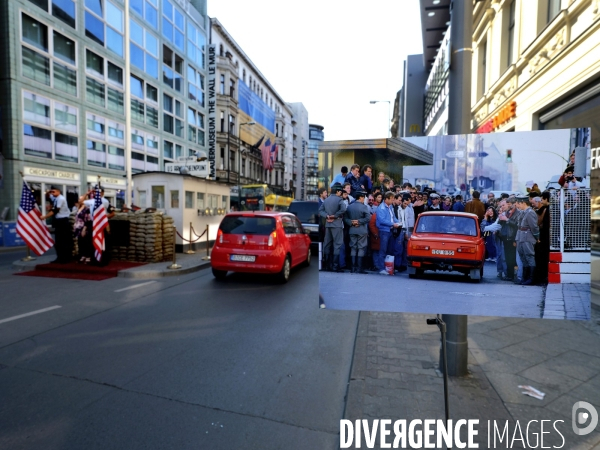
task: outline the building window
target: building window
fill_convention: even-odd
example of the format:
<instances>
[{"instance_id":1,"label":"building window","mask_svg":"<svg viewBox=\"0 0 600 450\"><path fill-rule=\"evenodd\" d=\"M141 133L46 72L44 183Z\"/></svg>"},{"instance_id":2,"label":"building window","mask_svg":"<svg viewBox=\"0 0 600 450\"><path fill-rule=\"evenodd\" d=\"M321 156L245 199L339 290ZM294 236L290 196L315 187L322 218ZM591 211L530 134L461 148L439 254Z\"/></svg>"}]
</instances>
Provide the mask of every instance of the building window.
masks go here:
<instances>
[{"instance_id":1,"label":"building window","mask_svg":"<svg viewBox=\"0 0 600 450\"><path fill-rule=\"evenodd\" d=\"M158 19L157 0L130 0L130 9L134 11L146 20L146 21L153 29L158 30Z\"/></svg>"},{"instance_id":2,"label":"building window","mask_svg":"<svg viewBox=\"0 0 600 450\"><path fill-rule=\"evenodd\" d=\"M487 65L487 41L486 41L479 45L479 61L478 82L479 86L478 93L478 98L484 95L486 91Z\"/></svg>"},{"instance_id":3,"label":"building window","mask_svg":"<svg viewBox=\"0 0 600 450\"><path fill-rule=\"evenodd\" d=\"M508 68L513 62L514 58L513 53L514 53L515 39L515 16L516 0L511 0L508 11L509 12L507 28L508 41L507 42L507 62L506 67Z\"/></svg>"},{"instance_id":4,"label":"building window","mask_svg":"<svg viewBox=\"0 0 600 450\"><path fill-rule=\"evenodd\" d=\"M189 191L185 191L185 208L188 209L194 209L194 192Z\"/></svg>"},{"instance_id":5,"label":"building window","mask_svg":"<svg viewBox=\"0 0 600 450\"><path fill-rule=\"evenodd\" d=\"M197 66L203 69L205 68L205 49L206 39L204 33L198 29L188 21L187 36L187 54L189 59Z\"/></svg>"},{"instance_id":6,"label":"building window","mask_svg":"<svg viewBox=\"0 0 600 450\"><path fill-rule=\"evenodd\" d=\"M178 209L179 207L179 191L177 190L173 190L171 191L170 192L171 203L170 205L172 209Z\"/></svg>"},{"instance_id":7,"label":"building window","mask_svg":"<svg viewBox=\"0 0 600 450\"><path fill-rule=\"evenodd\" d=\"M561 9L561 1L559 0L548 0L548 2L547 23L550 23L559 13Z\"/></svg>"},{"instance_id":8,"label":"building window","mask_svg":"<svg viewBox=\"0 0 600 450\"><path fill-rule=\"evenodd\" d=\"M163 44L163 82L171 88L179 92L182 92L184 62L182 58L168 47Z\"/></svg>"},{"instance_id":9,"label":"building window","mask_svg":"<svg viewBox=\"0 0 600 450\"><path fill-rule=\"evenodd\" d=\"M220 76L220 86L219 93L222 95L226 94L225 93L225 76L226 75L222 74Z\"/></svg>"},{"instance_id":10,"label":"building window","mask_svg":"<svg viewBox=\"0 0 600 450\"><path fill-rule=\"evenodd\" d=\"M205 139L203 128L204 130L204 115L191 108L188 108L188 140L191 142L197 143L203 147Z\"/></svg>"},{"instance_id":11,"label":"building window","mask_svg":"<svg viewBox=\"0 0 600 450\"><path fill-rule=\"evenodd\" d=\"M133 65L158 80L158 39L145 28L134 20L130 19L130 34L131 38L130 47L130 58Z\"/></svg>"},{"instance_id":12,"label":"building window","mask_svg":"<svg viewBox=\"0 0 600 450\"><path fill-rule=\"evenodd\" d=\"M158 113L158 92L157 88L145 82L141 79L131 74L130 81L131 93L135 98L131 98L131 109L132 119L149 125L155 128L159 128Z\"/></svg>"},{"instance_id":13,"label":"building window","mask_svg":"<svg viewBox=\"0 0 600 450\"><path fill-rule=\"evenodd\" d=\"M164 142L163 140L163 157L164 159L173 160L174 155L173 154L173 143L165 140Z\"/></svg>"},{"instance_id":14,"label":"building window","mask_svg":"<svg viewBox=\"0 0 600 450\"><path fill-rule=\"evenodd\" d=\"M77 163L79 158L77 131L77 109L64 104L27 91L23 91L23 119L24 123L23 132L24 151L26 155ZM49 129L54 127L57 131Z\"/></svg>"},{"instance_id":15,"label":"building window","mask_svg":"<svg viewBox=\"0 0 600 450\"><path fill-rule=\"evenodd\" d=\"M198 103L201 107L205 107L204 84L204 77L201 73L197 71L190 65L188 65L188 99Z\"/></svg>"},{"instance_id":16,"label":"building window","mask_svg":"<svg viewBox=\"0 0 600 450\"><path fill-rule=\"evenodd\" d=\"M165 186L151 186L151 195L152 207L160 209L164 208L165 204Z\"/></svg>"},{"instance_id":17,"label":"building window","mask_svg":"<svg viewBox=\"0 0 600 450\"><path fill-rule=\"evenodd\" d=\"M124 115L124 95L122 91L123 87L123 69L86 48L86 72L88 76L86 78L86 100L103 107L106 106L110 110ZM116 86L119 90L112 88Z\"/></svg>"},{"instance_id":18,"label":"building window","mask_svg":"<svg viewBox=\"0 0 600 450\"><path fill-rule=\"evenodd\" d=\"M185 19L182 13L176 8L173 5L169 0L163 0L163 10L162 31L164 37L182 51L184 51L185 39L184 40Z\"/></svg>"},{"instance_id":19,"label":"building window","mask_svg":"<svg viewBox=\"0 0 600 450\"><path fill-rule=\"evenodd\" d=\"M85 15L85 32L87 37L117 54L118 56L123 57L123 33L124 29L123 18L123 11L115 4L109 0L87 0L85 3L86 8Z\"/></svg>"},{"instance_id":20,"label":"building window","mask_svg":"<svg viewBox=\"0 0 600 450\"><path fill-rule=\"evenodd\" d=\"M51 14L73 28L76 28L76 6L74 0L52 0L51 5ZM48 0L31 0L29 1L47 12L48 12L49 3Z\"/></svg>"},{"instance_id":21,"label":"building window","mask_svg":"<svg viewBox=\"0 0 600 450\"><path fill-rule=\"evenodd\" d=\"M38 21L22 13L22 70L23 76L77 97L76 54L75 41L55 31ZM49 38L50 34L52 38L52 51L51 53Z\"/></svg>"},{"instance_id":22,"label":"building window","mask_svg":"<svg viewBox=\"0 0 600 450\"><path fill-rule=\"evenodd\" d=\"M235 96L235 80L232 78L230 78L230 86L229 93L230 97L234 98Z\"/></svg>"},{"instance_id":23,"label":"building window","mask_svg":"<svg viewBox=\"0 0 600 450\"><path fill-rule=\"evenodd\" d=\"M204 210L205 206L204 197L204 193L197 193L196 204L196 208L199 210Z\"/></svg>"},{"instance_id":24,"label":"building window","mask_svg":"<svg viewBox=\"0 0 600 450\"><path fill-rule=\"evenodd\" d=\"M86 132L87 164L91 166L106 168L114 170L125 171L124 132L125 128L124 124L115 121L92 113L86 113Z\"/></svg>"}]
</instances>

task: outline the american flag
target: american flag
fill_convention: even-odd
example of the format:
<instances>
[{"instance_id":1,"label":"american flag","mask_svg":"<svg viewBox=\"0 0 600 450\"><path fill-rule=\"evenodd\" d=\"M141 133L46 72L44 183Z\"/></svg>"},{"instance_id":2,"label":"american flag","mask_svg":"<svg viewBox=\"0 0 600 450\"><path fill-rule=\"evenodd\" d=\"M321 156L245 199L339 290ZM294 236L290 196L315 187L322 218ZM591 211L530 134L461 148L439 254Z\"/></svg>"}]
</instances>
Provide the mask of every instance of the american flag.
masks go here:
<instances>
[{"instance_id":1,"label":"american flag","mask_svg":"<svg viewBox=\"0 0 600 450\"><path fill-rule=\"evenodd\" d=\"M270 162L268 170L272 170L274 168L274 164L276 160L278 151L278 147L274 142L273 144L270 151Z\"/></svg>"},{"instance_id":2,"label":"american flag","mask_svg":"<svg viewBox=\"0 0 600 450\"><path fill-rule=\"evenodd\" d=\"M96 186L95 192L93 216L93 230L92 237L95 250L95 256L97 261L101 261L102 253L105 248L104 230L108 224L108 220L105 209L102 203L101 191L99 186Z\"/></svg>"},{"instance_id":3,"label":"american flag","mask_svg":"<svg viewBox=\"0 0 600 450\"><path fill-rule=\"evenodd\" d=\"M19 236L25 241L27 245L36 255L40 256L53 246L54 242L44 222L40 220L41 214L31 190L24 180L21 199L19 207L16 230Z\"/></svg>"},{"instance_id":4,"label":"american flag","mask_svg":"<svg viewBox=\"0 0 600 450\"><path fill-rule=\"evenodd\" d=\"M263 167L265 170L269 170L270 162L270 157L271 141L268 137L266 141L263 145L261 150L263 163Z\"/></svg>"}]
</instances>

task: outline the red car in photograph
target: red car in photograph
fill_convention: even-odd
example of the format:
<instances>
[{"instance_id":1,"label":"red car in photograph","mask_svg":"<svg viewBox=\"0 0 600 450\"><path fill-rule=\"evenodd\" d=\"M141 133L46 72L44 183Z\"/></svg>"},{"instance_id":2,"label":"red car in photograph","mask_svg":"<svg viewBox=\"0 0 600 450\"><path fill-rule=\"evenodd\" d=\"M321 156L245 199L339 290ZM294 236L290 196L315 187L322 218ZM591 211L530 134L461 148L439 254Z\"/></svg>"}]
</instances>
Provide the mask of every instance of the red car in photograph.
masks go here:
<instances>
[{"instance_id":1,"label":"red car in photograph","mask_svg":"<svg viewBox=\"0 0 600 450\"><path fill-rule=\"evenodd\" d=\"M408 273L411 278L422 276L425 270L461 272L477 282L482 279L485 255L485 244L480 232L478 217L474 214L448 211L436 212L431 211L420 214L415 224L414 231L409 240L407 246Z\"/></svg>"},{"instance_id":2,"label":"red car in photograph","mask_svg":"<svg viewBox=\"0 0 600 450\"><path fill-rule=\"evenodd\" d=\"M219 227L216 240L211 253L211 265L213 274L217 280L225 279L228 271L249 273L276 274L280 282L287 282L292 268L302 264L309 266L311 257L310 238L296 216L290 213L259 211L254 212L236 212L228 214L224 217Z\"/></svg>"}]
</instances>

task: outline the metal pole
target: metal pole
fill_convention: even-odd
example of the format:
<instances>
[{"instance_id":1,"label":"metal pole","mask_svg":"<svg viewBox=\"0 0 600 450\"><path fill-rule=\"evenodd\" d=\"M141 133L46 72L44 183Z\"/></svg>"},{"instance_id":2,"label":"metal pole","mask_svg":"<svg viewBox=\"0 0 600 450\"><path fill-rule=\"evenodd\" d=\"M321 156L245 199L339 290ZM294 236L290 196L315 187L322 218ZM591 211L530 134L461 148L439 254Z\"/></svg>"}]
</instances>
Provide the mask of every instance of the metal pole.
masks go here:
<instances>
[{"instance_id":1,"label":"metal pole","mask_svg":"<svg viewBox=\"0 0 600 450\"><path fill-rule=\"evenodd\" d=\"M201 259L205 260L210 260L209 249L209 226L207 223L206 228L206 256Z\"/></svg>"},{"instance_id":2,"label":"metal pole","mask_svg":"<svg viewBox=\"0 0 600 450\"><path fill-rule=\"evenodd\" d=\"M130 51L129 4L130 0L124 0L124 40L125 44L124 53L124 101L125 123L125 155L126 177L126 188L124 204L129 207L132 203L132 195L133 183L132 179L131 138L131 110L130 61Z\"/></svg>"},{"instance_id":3,"label":"metal pole","mask_svg":"<svg viewBox=\"0 0 600 450\"><path fill-rule=\"evenodd\" d=\"M189 237L189 241L190 241L189 245L189 249L184 253L189 254L195 254L195 252L192 248L193 244L192 243L193 239L192 238L192 222L190 222Z\"/></svg>"},{"instance_id":4,"label":"metal pole","mask_svg":"<svg viewBox=\"0 0 600 450\"><path fill-rule=\"evenodd\" d=\"M449 82L448 133L452 135L466 134L470 132L471 103L471 72L473 52L472 48L473 4L471 0L452 0L451 5L451 61L449 73ZM467 338L467 315L450 315L446 314L442 316L447 328L447 365L446 370L449 376L467 376L468 347ZM439 359L444 359L442 354Z\"/></svg>"},{"instance_id":5,"label":"metal pole","mask_svg":"<svg viewBox=\"0 0 600 450\"><path fill-rule=\"evenodd\" d=\"M173 263L169 266L166 268L171 269L180 269L182 266L176 263L176 240L177 232L175 224L173 227L174 234L173 241Z\"/></svg>"},{"instance_id":6,"label":"metal pole","mask_svg":"<svg viewBox=\"0 0 600 450\"><path fill-rule=\"evenodd\" d=\"M27 246L26 251L27 254L26 257L20 260L26 262L35 260L37 259L33 257L32 258L30 254L30 250L29 246Z\"/></svg>"},{"instance_id":7,"label":"metal pole","mask_svg":"<svg viewBox=\"0 0 600 450\"><path fill-rule=\"evenodd\" d=\"M560 206L559 204L560 218L560 224L559 228L560 232L560 253L564 252L565 228L565 210L564 212L565 204L565 190L561 187L559 194L559 198Z\"/></svg>"}]
</instances>

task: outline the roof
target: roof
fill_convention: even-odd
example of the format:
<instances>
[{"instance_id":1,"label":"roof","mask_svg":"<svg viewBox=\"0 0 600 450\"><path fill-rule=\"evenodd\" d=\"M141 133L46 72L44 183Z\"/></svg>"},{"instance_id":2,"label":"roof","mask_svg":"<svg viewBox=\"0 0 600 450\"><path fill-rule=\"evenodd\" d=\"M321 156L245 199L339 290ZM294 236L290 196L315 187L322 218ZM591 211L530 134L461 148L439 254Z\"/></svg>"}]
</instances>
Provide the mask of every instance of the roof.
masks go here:
<instances>
[{"instance_id":1,"label":"roof","mask_svg":"<svg viewBox=\"0 0 600 450\"><path fill-rule=\"evenodd\" d=\"M440 42L443 38L449 26L450 18L450 6L451 0L439 0L436 5L436 0L420 0L421 27L423 47L424 65L426 72L429 73L440 46ZM434 15L430 16L431 12Z\"/></svg>"}]
</instances>

